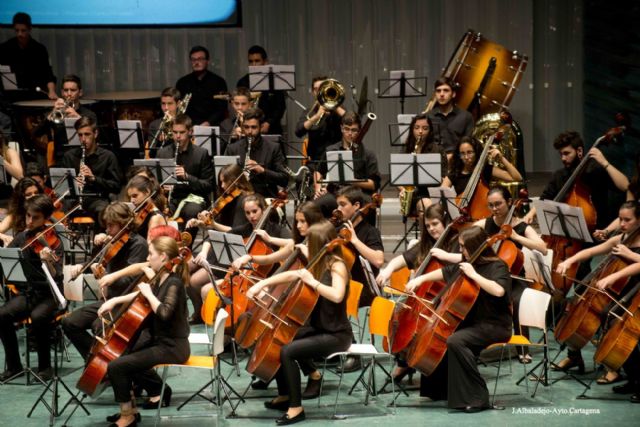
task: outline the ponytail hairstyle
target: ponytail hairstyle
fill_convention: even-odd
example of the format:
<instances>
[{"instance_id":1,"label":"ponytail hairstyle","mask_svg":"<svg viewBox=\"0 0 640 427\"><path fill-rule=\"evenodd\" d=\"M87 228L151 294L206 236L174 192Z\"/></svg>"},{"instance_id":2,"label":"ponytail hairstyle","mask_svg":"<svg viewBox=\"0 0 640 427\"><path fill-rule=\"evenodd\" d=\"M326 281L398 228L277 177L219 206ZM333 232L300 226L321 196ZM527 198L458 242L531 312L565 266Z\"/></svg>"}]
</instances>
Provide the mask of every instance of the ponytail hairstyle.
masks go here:
<instances>
[{"instance_id":1,"label":"ponytail hairstyle","mask_svg":"<svg viewBox=\"0 0 640 427\"><path fill-rule=\"evenodd\" d=\"M156 251L166 254L169 260L171 260L178 257L180 248L175 239L165 236L157 237L150 243ZM174 269L174 272L180 276L184 286L188 286L190 279L190 275L187 261L185 257Z\"/></svg>"},{"instance_id":2,"label":"ponytail hairstyle","mask_svg":"<svg viewBox=\"0 0 640 427\"><path fill-rule=\"evenodd\" d=\"M336 227L328 221L322 221L309 227L307 238L307 242L309 254L309 259L314 258L322 249L324 245L337 237ZM344 262L342 247L340 245L331 252L326 252L318 262L308 270L316 277L319 281L324 271L330 271L332 266L336 262Z\"/></svg>"}]
</instances>

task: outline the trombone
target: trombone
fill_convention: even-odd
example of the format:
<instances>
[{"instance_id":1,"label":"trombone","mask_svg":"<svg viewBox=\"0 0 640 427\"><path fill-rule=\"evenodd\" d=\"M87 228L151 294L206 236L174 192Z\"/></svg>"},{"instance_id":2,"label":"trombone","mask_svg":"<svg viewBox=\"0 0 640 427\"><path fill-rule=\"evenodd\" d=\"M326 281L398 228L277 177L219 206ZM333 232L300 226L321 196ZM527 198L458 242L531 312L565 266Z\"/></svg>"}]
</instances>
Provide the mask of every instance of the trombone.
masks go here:
<instances>
[{"instance_id":1,"label":"trombone","mask_svg":"<svg viewBox=\"0 0 640 427\"><path fill-rule=\"evenodd\" d=\"M320 107L322 107L327 111L332 111L339 107L345 101L345 90L343 85L334 79L327 79L319 87L315 102L306 117L308 121L315 115ZM314 125L317 127L324 117L324 112Z\"/></svg>"}]
</instances>

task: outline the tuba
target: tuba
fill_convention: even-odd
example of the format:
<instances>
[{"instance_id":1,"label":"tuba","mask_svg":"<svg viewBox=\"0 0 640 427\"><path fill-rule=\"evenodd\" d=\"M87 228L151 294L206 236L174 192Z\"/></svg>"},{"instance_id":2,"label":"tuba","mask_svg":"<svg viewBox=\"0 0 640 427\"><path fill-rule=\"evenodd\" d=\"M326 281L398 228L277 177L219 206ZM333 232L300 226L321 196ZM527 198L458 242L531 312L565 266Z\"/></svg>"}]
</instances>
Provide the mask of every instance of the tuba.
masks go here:
<instances>
[{"instance_id":1,"label":"tuba","mask_svg":"<svg viewBox=\"0 0 640 427\"><path fill-rule=\"evenodd\" d=\"M306 118L309 119L313 116L319 107L323 107L325 110L332 111L341 105L345 99L345 91L344 86L334 79L328 79L323 82L319 88L315 103L308 113ZM321 121L323 116L315 123L316 127Z\"/></svg>"}]
</instances>

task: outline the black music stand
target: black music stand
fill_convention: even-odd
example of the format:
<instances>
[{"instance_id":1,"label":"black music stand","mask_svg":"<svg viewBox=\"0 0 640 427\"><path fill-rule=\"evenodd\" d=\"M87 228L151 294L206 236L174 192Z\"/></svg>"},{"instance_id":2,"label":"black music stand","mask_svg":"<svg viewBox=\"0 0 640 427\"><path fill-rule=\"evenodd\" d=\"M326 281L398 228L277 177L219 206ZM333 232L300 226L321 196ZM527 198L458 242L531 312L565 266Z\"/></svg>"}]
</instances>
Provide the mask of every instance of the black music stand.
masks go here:
<instances>
[{"instance_id":1,"label":"black music stand","mask_svg":"<svg viewBox=\"0 0 640 427\"><path fill-rule=\"evenodd\" d=\"M364 182L368 180L356 179L354 173L354 165L353 152L348 150L342 151L330 151L326 152L327 166L327 171L325 179L321 182L326 183L331 183L339 185L346 185L358 182Z\"/></svg>"},{"instance_id":2,"label":"black music stand","mask_svg":"<svg viewBox=\"0 0 640 427\"><path fill-rule=\"evenodd\" d=\"M249 79L250 91L258 91L262 92L271 91L295 91L295 65L282 65L268 64L270 65L253 66L249 66Z\"/></svg>"},{"instance_id":3,"label":"black music stand","mask_svg":"<svg viewBox=\"0 0 640 427\"><path fill-rule=\"evenodd\" d=\"M447 215L452 222L459 217L461 213L457 204L456 205L456 200L457 196L454 189L451 187L438 187L434 188L428 188L430 198L432 203L436 204L440 203L443 207L445 212L445 218Z\"/></svg>"},{"instance_id":4,"label":"black music stand","mask_svg":"<svg viewBox=\"0 0 640 427\"><path fill-rule=\"evenodd\" d=\"M81 145L77 132L75 128L75 124L79 118L64 118L64 122L65 132L67 139L67 144L65 144L65 147L77 147Z\"/></svg>"},{"instance_id":5,"label":"black music stand","mask_svg":"<svg viewBox=\"0 0 640 427\"><path fill-rule=\"evenodd\" d=\"M176 163L174 159L160 158L153 159L134 159L134 165L147 167L152 170L158 182L168 185L178 185L181 183L186 184L183 182L177 180L175 173Z\"/></svg>"},{"instance_id":6,"label":"black music stand","mask_svg":"<svg viewBox=\"0 0 640 427\"><path fill-rule=\"evenodd\" d=\"M222 155L218 155L213 157L214 175L214 182L218 185L218 176L221 169L225 166L233 164L240 164L240 155L228 156Z\"/></svg>"},{"instance_id":7,"label":"black music stand","mask_svg":"<svg viewBox=\"0 0 640 427\"><path fill-rule=\"evenodd\" d=\"M411 132L410 125L411 121L415 115L413 114L397 114L397 123L389 123L388 127L389 133L389 139L391 147L405 147L407 139Z\"/></svg>"},{"instance_id":8,"label":"black music stand","mask_svg":"<svg viewBox=\"0 0 640 427\"><path fill-rule=\"evenodd\" d=\"M129 149L144 150L144 139L142 129L142 125L140 120L117 120L117 124L116 124L120 146L121 149Z\"/></svg>"},{"instance_id":9,"label":"black music stand","mask_svg":"<svg viewBox=\"0 0 640 427\"><path fill-rule=\"evenodd\" d=\"M404 103L406 98L427 96L421 89L427 87L427 77L415 77L415 70L395 70L390 72L390 79L378 79L378 98L400 98L401 113L404 113ZM387 87L382 88L384 83Z\"/></svg>"},{"instance_id":10,"label":"black music stand","mask_svg":"<svg viewBox=\"0 0 640 427\"><path fill-rule=\"evenodd\" d=\"M222 149L221 142L225 142L220 136L220 127L216 126L200 126L198 125L193 127L193 136L195 145L206 149L210 156L222 155Z\"/></svg>"},{"instance_id":11,"label":"black music stand","mask_svg":"<svg viewBox=\"0 0 640 427\"><path fill-rule=\"evenodd\" d=\"M15 73L11 72L10 66L6 65L0 65L0 83L4 91L8 91L19 90Z\"/></svg>"}]
</instances>

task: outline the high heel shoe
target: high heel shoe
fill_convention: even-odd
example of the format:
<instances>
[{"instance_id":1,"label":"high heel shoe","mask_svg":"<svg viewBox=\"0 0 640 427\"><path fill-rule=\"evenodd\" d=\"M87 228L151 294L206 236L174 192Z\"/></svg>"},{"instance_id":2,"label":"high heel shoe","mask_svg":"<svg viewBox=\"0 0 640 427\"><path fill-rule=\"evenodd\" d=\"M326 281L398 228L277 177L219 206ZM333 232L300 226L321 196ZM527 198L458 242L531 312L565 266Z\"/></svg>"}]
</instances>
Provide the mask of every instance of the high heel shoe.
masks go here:
<instances>
[{"instance_id":1,"label":"high heel shoe","mask_svg":"<svg viewBox=\"0 0 640 427\"><path fill-rule=\"evenodd\" d=\"M392 377L395 385L399 385L401 383L405 376L408 376L408 383L412 385L413 376L417 371L413 368L406 367L398 374ZM391 384L391 380L388 376L383 385L378 392L379 393L385 392L386 387Z\"/></svg>"},{"instance_id":2,"label":"high heel shoe","mask_svg":"<svg viewBox=\"0 0 640 427\"><path fill-rule=\"evenodd\" d=\"M162 407L167 407L170 405L172 394L172 389L168 386L166 386L162 400L163 401L158 401L154 402L149 399L142 404L141 407L146 410L149 409L157 409L159 404L161 403Z\"/></svg>"},{"instance_id":3,"label":"high heel shoe","mask_svg":"<svg viewBox=\"0 0 640 427\"><path fill-rule=\"evenodd\" d=\"M551 370L558 371L567 371L575 367L576 367L579 374L585 374L585 366L583 358L565 358L558 364L553 366Z\"/></svg>"}]
</instances>

